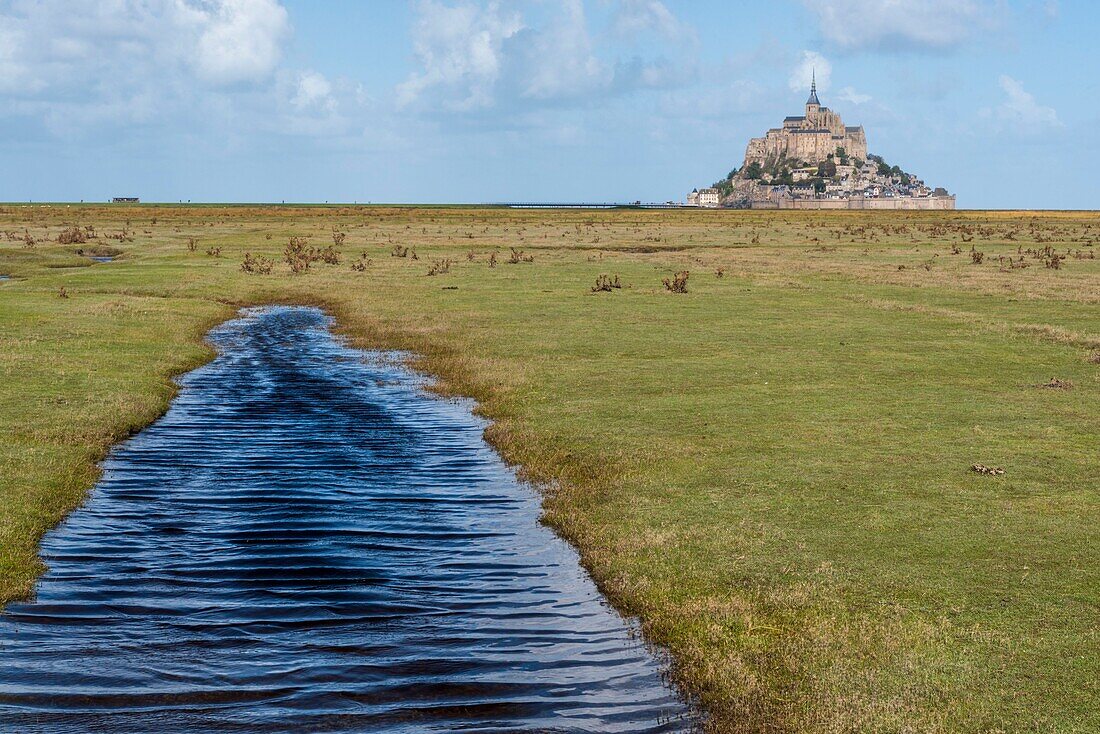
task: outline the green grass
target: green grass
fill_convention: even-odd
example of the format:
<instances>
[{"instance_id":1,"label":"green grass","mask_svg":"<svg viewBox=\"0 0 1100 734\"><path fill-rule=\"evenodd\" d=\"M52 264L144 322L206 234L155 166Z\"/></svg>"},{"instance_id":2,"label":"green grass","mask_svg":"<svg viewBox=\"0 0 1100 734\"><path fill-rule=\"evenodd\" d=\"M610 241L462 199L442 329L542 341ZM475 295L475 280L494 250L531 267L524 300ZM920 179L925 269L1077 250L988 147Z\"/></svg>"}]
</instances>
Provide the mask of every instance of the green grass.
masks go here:
<instances>
[{"instance_id":1,"label":"green grass","mask_svg":"<svg viewBox=\"0 0 1100 734\"><path fill-rule=\"evenodd\" d=\"M240 305L278 301L323 304L357 344L411 349L445 392L472 395L492 421L489 439L545 491L546 521L577 545L585 565L620 609L639 616L650 639L672 650L677 678L711 712L714 731L1072 732L1100 731L1100 368L1100 261L1088 257L1100 239L1100 216L1068 213L803 213L636 211L567 212L375 207L111 207L0 208L0 271L15 277L0 284L0 601L27 594L41 568L34 553L38 537L81 501L108 446L162 413L173 390L168 378L210 357L200 335ZM245 250L277 259L292 234L327 246L334 226L347 233L342 262L293 277L283 263L268 277L238 271ZM113 264L92 265L52 239L70 224L96 225L98 241L124 252ZM1056 271L1022 252L1049 245L1072 254ZM683 268L692 271L687 295L665 293L660 280ZM600 273L618 274L626 287L608 294L589 290ZM449 274L427 277L430 262L445 257L455 260ZM1005 467L1004 476L981 476L968 470L975 462ZM535 256L533 263L506 264L510 245ZM394 243L411 246L420 259L390 257ZM1068 391L1036 387L1054 376L1074 384ZM362 251L373 261L362 274L347 267ZM1030 268L1008 269L999 258L1024 256ZM986 253L982 265L971 264L970 246Z\"/></svg>"}]
</instances>

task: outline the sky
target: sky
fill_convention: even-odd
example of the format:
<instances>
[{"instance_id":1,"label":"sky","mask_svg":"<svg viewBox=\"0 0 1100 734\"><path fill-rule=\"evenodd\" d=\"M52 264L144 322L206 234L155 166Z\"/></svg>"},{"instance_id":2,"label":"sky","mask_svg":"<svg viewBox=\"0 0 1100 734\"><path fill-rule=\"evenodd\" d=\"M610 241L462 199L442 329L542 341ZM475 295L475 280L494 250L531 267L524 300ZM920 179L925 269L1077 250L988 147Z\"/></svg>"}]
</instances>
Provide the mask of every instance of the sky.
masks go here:
<instances>
[{"instance_id":1,"label":"sky","mask_svg":"<svg viewBox=\"0 0 1100 734\"><path fill-rule=\"evenodd\" d=\"M870 151L957 195L959 208L1099 208L1100 182L1091 165L1100 159L1100 64L1092 52L1100 32L1100 4L1079 0L776 0L769 2L636 0L0 0L0 201L102 201L114 196L139 196L145 201L445 202L682 200L691 188L709 185L742 163L746 141L803 109L814 69L820 98L849 124L865 126Z\"/></svg>"}]
</instances>

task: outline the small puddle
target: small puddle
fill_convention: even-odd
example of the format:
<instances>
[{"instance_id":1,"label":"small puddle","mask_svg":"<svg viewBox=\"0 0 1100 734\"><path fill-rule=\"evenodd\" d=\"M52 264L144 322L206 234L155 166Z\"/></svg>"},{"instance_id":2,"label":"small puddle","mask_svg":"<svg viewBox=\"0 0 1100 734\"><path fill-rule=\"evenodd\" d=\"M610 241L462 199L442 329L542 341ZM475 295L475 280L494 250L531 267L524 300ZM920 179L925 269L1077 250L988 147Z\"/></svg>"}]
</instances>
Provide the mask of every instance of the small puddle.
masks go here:
<instances>
[{"instance_id":1,"label":"small puddle","mask_svg":"<svg viewBox=\"0 0 1100 734\"><path fill-rule=\"evenodd\" d=\"M115 258L115 256L100 256L90 255L86 257L88 257L96 262L101 263L107 263L112 262Z\"/></svg>"},{"instance_id":2,"label":"small puddle","mask_svg":"<svg viewBox=\"0 0 1100 734\"><path fill-rule=\"evenodd\" d=\"M482 438L483 422L471 414L469 401L445 401L422 391L422 377L399 365L396 354L354 351L329 332L331 320L315 308L273 307L250 310L210 332L220 356L181 379L182 390L165 416L112 452L87 503L44 539L41 551L50 569L38 585L36 602L11 604L0 620L0 730L46 732L298 732L547 731L560 732L681 732L698 723L663 678L661 665L622 618L606 605L569 546L538 523L539 497L519 481Z\"/></svg>"}]
</instances>

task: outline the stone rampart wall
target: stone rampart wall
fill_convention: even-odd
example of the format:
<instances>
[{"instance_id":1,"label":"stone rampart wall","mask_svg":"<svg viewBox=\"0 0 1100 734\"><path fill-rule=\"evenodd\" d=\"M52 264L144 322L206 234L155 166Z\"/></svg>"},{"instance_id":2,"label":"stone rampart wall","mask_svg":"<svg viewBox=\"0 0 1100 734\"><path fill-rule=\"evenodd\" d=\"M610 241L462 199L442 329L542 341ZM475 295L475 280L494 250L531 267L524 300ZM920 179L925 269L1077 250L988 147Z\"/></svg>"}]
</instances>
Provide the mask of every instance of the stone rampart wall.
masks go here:
<instances>
[{"instance_id":1,"label":"stone rampart wall","mask_svg":"<svg viewBox=\"0 0 1100 734\"><path fill-rule=\"evenodd\" d=\"M840 210L955 210L955 196L947 197L910 197L870 198L856 197L844 199L779 199L778 204L774 201L753 201L750 208L757 209Z\"/></svg>"}]
</instances>

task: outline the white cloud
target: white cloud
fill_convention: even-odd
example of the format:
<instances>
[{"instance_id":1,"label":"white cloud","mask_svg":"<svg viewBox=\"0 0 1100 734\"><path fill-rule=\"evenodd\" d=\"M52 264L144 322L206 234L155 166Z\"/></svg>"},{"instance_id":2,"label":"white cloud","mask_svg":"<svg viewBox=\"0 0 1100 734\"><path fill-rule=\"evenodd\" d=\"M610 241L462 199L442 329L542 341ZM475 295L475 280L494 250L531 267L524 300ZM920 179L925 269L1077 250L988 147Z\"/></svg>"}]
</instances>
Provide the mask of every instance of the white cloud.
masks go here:
<instances>
[{"instance_id":1,"label":"white cloud","mask_svg":"<svg viewBox=\"0 0 1100 734\"><path fill-rule=\"evenodd\" d=\"M263 79L273 72L281 56L281 45L290 32L287 13L277 0L220 0L201 12L200 33L196 43L196 67L201 76L212 82L229 84Z\"/></svg>"},{"instance_id":2,"label":"white cloud","mask_svg":"<svg viewBox=\"0 0 1100 734\"><path fill-rule=\"evenodd\" d=\"M582 0L562 0L562 13L554 18L543 30L526 34L522 48L516 57L522 61L516 67L525 70L522 75L515 75L511 78L523 97L545 100L571 97L608 84L611 79L611 69L593 54L593 43L589 34Z\"/></svg>"},{"instance_id":3,"label":"white cloud","mask_svg":"<svg viewBox=\"0 0 1100 734\"><path fill-rule=\"evenodd\" d=\"M873 48L891 50L902 48L941 49L957 46L971 36L972 31L992 25L993 3L976 0L802 0L807 9L816 16L822 36L828 41L841 49L854 50Z\"/></svg>"},{"instance_id":4,"label":"white cloud","mask_svg":"<svg viewBox=\"0 0 1100 734\"><path fill-rule=\"evenodd\" d=\"M172 86L179 78L195 78L213 86L263 81L274 72L290 29L287 12L276 0L145 0L138 2L73 3L60 0L15 3L0 11L0 90L11 94L32 95L69 89L78 96L110 88L115 94L136 87ZM66 102L73 101L73 95L63 95Z\"/></svg>"},{"instance_id":5,"label":"white cloud","mask_svg":"<svg viewBox=\"0 0 1100 734\"><path fill-rule=\"evenodd\" d=\"M1018 133L1027 134L1041 132L1048 129L1062 126L1056 111L1051 107L1038 104L1033 95L1027 92L1019 81L1003 74L999 79L999 84L1006 97L1003 103L996 108L992 113L1000 127L1010 129Z\"/></svg>"},{"instance_id":6,"label":"white cloud","mask_svg":"<svg viewBox=\"0 0 1100 734\"><path fill-rule=\"evenodd\" d=\"M802 51L797 64L792 71L788 80L790 89L797 93L810 91L812 80L816 79L816 85L819 92L826 92L830 88L832 67L830 62L819 53L806 50Z\"/></svg>"},{"instance_id":7,"label":"white cloud","mask_svg":"<svg viewBox=\"0 0 1100 734\"><path fill-rule=\"evenodd\" d=\"M620 0L612 22L613 31L620 36L629 37L648 32L653 32L672 41L695 41L695 33L690 27L683 23L659 0Z\"/></svg>"},{"instance_id":8,"label":"white cloud","mask_svg":"<svg viewBox=\"0 0 1100 734\"><path fill-rule=\"evenodd\" d=\"M429 0L425 0L417 7L418 19L413 29L414 52L423 70L413 74L397 88L399 106L408 106L430 89L442 89L450 92L444 105L454 109L468 110L492 105L492 89L500 77L504 54L503 44L524 28L521 16L515 12L502 12L499 3L494 2L483 8L471 3L451 6Z\"/></svg>"},{"instance_id":9,"label":"white cloud","mask_svg":"<svg viewBox=\"0 0 1100 734\"><path fill-rule=\"evenodd\" d=\"M235 110L255 114L262 105L274 111L283 92L276 79L284 45L291 32L287 11L277 0L115 0L99 2L69 2L65 0L19 0L9 3L0 2L0 118L20 117L43 122L45 129L61 137L76 137L125 125L171 124L186 127L208 119L233 119Z\"/></svg>"},{"instance_id":10,"label":"white cloud","mask_svg":"<svg viewBox=\"0 0 1100 734\"><path fill-rule=\"evenodd\" d=\"M850 86L840 89L836 96L841 101L856 105L861 105L871 101L872 97L869 95L860 93Z\"/></svg>"},{"instance_id":11,"label":"white cloud","mask_svg":"<svg viewBox=\"0 0 1100 734\"><path fill-rule=\"evenodd\" d=\"M319 110L327 112L335 112L336 101L332 94L333 90L332 85L325 76L316 72L303 72L298 77L296 87L290 103L299 110Z\"/></svg>"},{"instance_id":12,"label":"white cloud","mask_svg":"<svg viewBox=\"0 0 1100 734\"><path fill-rule=\"evenodd\" d=\"M595 38L609 38L590 33L583 0L562 0L556 3L534 2L524 3L476 2L465 0L455 3L424 0L417 5L417 20L413 28L414 52L420 68L396 88L399 108L416 105L424 109L467 112L503 107L567 105L642 89L663 88L683 78L685 65L677 66L652 54L654 44L647 44L647 57L637 53L625 59L608 58L615 50L609 47L598 48ZM612 18L612 37L652 30L667 38L683 36L683 28L661 2L622 0Z\"/></svg>"}]
</instances>

